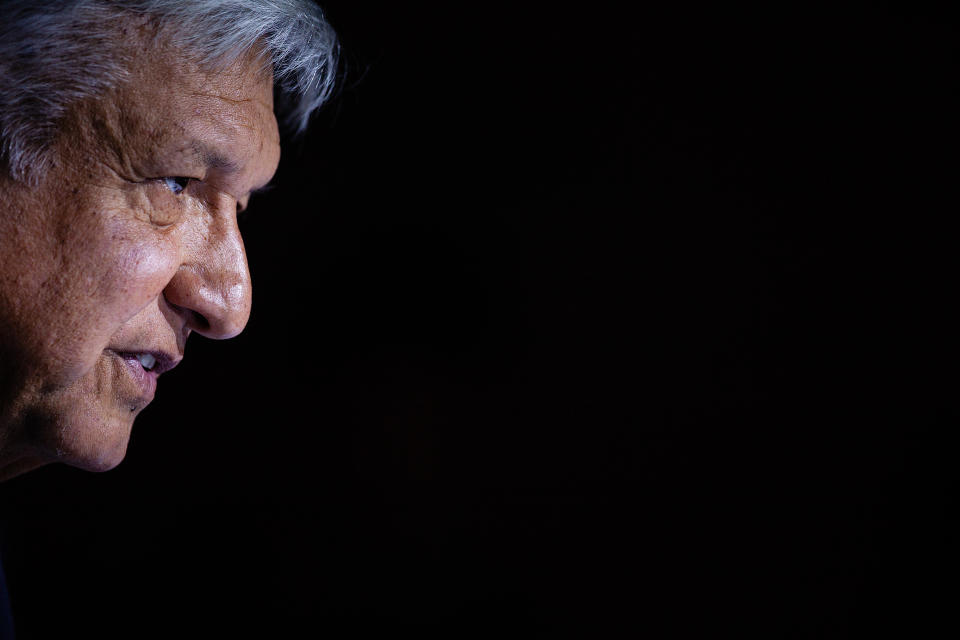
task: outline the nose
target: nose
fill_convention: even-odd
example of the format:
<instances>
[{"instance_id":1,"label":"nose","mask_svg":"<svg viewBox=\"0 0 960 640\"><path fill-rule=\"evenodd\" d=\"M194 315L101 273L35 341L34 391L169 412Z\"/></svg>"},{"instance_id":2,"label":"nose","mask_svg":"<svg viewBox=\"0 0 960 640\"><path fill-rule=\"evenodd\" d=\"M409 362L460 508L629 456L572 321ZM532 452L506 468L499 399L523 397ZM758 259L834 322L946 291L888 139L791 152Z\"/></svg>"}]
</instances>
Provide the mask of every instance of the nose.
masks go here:
<instances>
[{"instance_id":1,"label":"nose","mask_svg":"<svg viewBox=\"0 0 960 640\"><path fill-rule=\"evenodd\" d=\"M183 244L184 258L176 273L163 292L168 303L179 308L188 328L208 338L219 339L232 338L241 332L249 319L252 296L250 275L243 243L236 220L236 204L225 204L206 221L204 228L197 227L189 233Z\"/></svg>"}]
</instances>

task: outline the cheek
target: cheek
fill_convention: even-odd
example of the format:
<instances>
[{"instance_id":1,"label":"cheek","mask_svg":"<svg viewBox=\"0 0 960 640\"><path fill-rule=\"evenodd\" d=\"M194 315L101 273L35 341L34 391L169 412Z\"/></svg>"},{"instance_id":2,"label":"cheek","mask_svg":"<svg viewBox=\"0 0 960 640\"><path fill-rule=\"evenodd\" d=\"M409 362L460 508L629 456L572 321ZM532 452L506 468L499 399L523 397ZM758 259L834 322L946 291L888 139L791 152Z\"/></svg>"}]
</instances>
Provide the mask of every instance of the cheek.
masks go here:
<instances>
[{"instance_id":1,"label":"cheek","mask_svg":"<svg viewBox=\"0 0 960 640\"><path fill-rule=\"evenodd\" d=\"M101 278L101 298L109 312L111 323L124 323L159 295L174 276L180 263L179 245L167 238L151 238L132 242L123 242L107 250L113 256Z\"/></svg>"},{"instance_id":2,"label":"cheek","mask_svg":"<svg viewBox=\"0 0 960 640\"><path fill-rule=\"evenodd\" d=\"M107 232L96 238L86 237L85 242L66 245L73 249L58 262L60 269L51 279L56 278L56 285L40 288L31 316L39 319L33 331L36 348L30 349L30 363L45 383L56 387L74 383L91 372L112 337L163 291L175 274L179 264L179 244L153 234L133 235Z\"/></svg>"}]
</instances>

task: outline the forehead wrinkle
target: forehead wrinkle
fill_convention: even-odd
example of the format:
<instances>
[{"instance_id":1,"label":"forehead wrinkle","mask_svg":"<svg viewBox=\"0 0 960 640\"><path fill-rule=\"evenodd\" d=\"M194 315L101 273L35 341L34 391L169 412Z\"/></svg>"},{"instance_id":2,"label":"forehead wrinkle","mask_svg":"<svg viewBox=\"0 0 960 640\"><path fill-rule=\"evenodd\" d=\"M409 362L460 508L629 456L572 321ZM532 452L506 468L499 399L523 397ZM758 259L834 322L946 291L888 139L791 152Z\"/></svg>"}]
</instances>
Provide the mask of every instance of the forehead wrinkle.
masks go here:
<instances>
[{"instance_id":1,"label":"forehead wrinkle","mask_svg":"<svg viewBox=\"0 0 960 640\"><path fill-rule=\"evenodd\" d=\"M236 101L224 100L232 105L246 103L258 105L264 108L264 112L254 109L231 109L224 111L216 109L203 110L207 120L206 131L215 139L221 138L225 141L242 139L239 133L243 130L254 133L257 140L257 146L262 148L268 138L279 145L279 134L273 116L273 112L266 103L258 100L248 100ZM233 146L228 142L227 147Z\"/></svg>"},{"instance_id":2,"label":"forehead wrinkle","mask_svg":"<svg viewBox=\"0 0 960 640\"><path fill-rule=\"evenodd\" d=\"M271 176L276 167L272 160L279 153L280 137L273 110L272 75L264 75L252 84L244 73L226 73L219 76L199 74L194 78L200 82L178 90L185 99L184 108L191 113L185 121L186 147L199 164L231 177L231 183L237 180L236 187L249 194L252 187L268 183L263 159L269 159Z\"/></svg>"},{"instance_id":3,"label":"forehead wrinkle","mask_svg":"<svg viewBox=\"0 0 960 640\"><path fill-rule=\"evenodd\" d=\"M263 102L252 98L247 98L233 99L225 96L219 93L191 92L188 95L195 97L208 98L212 98L224 101L234 105L240 105L246 103L257 103L262 104L265 106L271 106Z\"/></svg>"}]
</instances>

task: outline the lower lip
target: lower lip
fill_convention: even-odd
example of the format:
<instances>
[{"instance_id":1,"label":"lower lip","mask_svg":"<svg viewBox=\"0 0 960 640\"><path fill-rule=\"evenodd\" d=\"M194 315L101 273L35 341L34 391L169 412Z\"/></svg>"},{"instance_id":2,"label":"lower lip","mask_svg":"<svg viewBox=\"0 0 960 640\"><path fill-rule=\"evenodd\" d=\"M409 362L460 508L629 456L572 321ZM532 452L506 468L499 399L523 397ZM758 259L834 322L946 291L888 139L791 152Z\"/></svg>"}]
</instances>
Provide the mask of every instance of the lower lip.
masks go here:
<instances>
[{"instance_id":1,"label":"lower lip","mask_svg":"<svg viewBox=\"0 0 960 640\"><path fill-rule=\"evenodd\" d=\"M140 363L135 357L119 356L122 361L129 376L137 386L141 398L149 402L153 399L156 389L158 375L154 372L146 371Z\"/></svg>"}]
</instances>

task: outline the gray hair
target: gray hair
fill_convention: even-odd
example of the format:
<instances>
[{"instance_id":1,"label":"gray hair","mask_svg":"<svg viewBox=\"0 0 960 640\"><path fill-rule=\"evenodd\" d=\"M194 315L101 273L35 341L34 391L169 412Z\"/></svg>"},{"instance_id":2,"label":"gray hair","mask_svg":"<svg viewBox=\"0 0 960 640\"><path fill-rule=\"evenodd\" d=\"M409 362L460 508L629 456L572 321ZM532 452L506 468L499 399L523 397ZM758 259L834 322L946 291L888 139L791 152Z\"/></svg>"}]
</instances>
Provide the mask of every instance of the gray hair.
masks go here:
<instances>
[{"instance_id":1,"label":"gray hair","mask_svg":"<svg viewBox=\"0 0 960 640\"><path fill-rule=\"evenodd\" d=\"M312 113L325 102L333 89L339 49L335 33L312 0L0 0L0 159L14 179L23 180L44 172L48 165L47 150L68 107L79 100L94 97L121 83L127 73L122 60L112 53L119 34L118 21L136 15L154 19L172 37L172 41L194 55L201 66L211 68L226 65L261 45L272 66L280 100L282 125L297 134L304 130Z\"/></svg>"}]
</instances>

